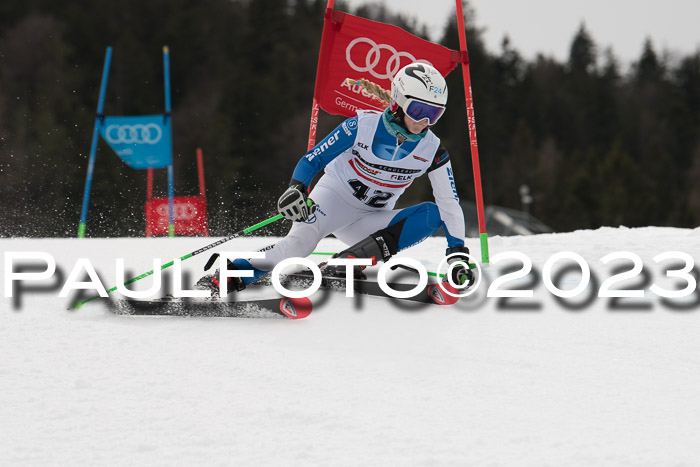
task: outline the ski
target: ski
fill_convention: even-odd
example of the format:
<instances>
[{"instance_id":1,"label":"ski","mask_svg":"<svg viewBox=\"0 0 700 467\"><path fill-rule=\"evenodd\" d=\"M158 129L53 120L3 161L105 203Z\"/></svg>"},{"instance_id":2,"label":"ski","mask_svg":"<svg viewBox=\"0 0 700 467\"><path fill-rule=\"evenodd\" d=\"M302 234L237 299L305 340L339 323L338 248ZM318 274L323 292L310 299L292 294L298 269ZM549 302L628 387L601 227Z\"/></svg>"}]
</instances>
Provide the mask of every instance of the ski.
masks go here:
<instances>
[{"instance_id":1,"label":"ski","mask_svg":"<svg viewBox=\"0 0 700 467\"><path fill-rule=\"evenodd\" d=\"M392 297L381 289L378 282L374 280L362 279L355 279L353 282L355 293L366 295L390 298L398 300L404 300L429 304L444 305L450 305L456 303L459 298L446 294L445 289L455 294L459 292L450 285L446 283L442 283L442 287L438 284L429 284L421 291L412 297L402 298ZM326 290L346 292L347 282L345 278L329 276L323 276L320 288ZM312 283L313 279L309 275L303 274L292 274L285 276L282 282L286 287L293 286L305 288L309 287ZM415 288L415 284L397 283L388 283L387 285L393 290L400 292L411 290Z\"/></svg>"},{"instance_id":2,"label":"ski","mask_svg":"<svg viewBox=\"0 0 700 467\"><path fill-rule=\"evenodd\" d=\"M301 319L306 318L312 312L312 302L307 298L289 298L283 297L241 300L199 299L180 299L168 297L154 300L133 300L123 299L111 301L111 311L119 315L153 316L202 317L264 318L278 318Z\"/></svg>"}]
</instances>

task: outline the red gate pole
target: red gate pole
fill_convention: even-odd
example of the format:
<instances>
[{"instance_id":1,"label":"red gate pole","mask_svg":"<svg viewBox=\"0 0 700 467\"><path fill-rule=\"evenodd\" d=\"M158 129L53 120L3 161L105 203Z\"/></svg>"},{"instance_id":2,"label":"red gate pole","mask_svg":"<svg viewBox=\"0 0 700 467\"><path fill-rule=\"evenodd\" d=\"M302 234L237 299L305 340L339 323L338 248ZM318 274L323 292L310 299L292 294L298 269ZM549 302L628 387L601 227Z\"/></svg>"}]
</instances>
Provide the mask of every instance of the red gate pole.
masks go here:
<instances>
[{"instance_id":1,"label":"red gate pole","mask_svg":"<svg viewBox=\"0 0 700 467\"><path fill-rule=\"evenodd\" d=\"M316 145L318 117L320 110L317 97L317 90L319 83L321 57L323 56L323 48L325 43L326 29L328 25L329 12L333 10L334 4L334 0L328 0L327 5L326 12L324 15L324 23L321 40L321 49L319 52L319 60L318 60L313 99L307 150L311 149Z\"/></svg>"},{"instance_id":2,"label":"red gate pole","mask_svg":"<svg viewBox=\"0 0 700 467\"><path fill-rule=\"evenodd\" d=\"M148 213L151 206L152 201L153 189L153 169L148 167L147 172L147 188L146 211L146 236L148 237L152 236L151 231L148 224L151 220Z\"/></svg>"},{"instance_id":3,"label":"red gate pole","mask_svg":"<svg viewBox=\"0 0 700 467\"><path fill-rule=\"evenodd\" d=\"M472 161L479 229L482 258L482 263L489 263L488 239L486 231L481 179L476 132L475 116L468 57L462 0L456 0L456 4L460 49L462 56L462 67L468 123L468 127Z\"/></svg>"},{"instance_id":4,"label":"red gate pole","mask_svg":"<svg viewBox=\"0 0 700 467\"><path fill-rule=\"evenodd\" d=\"M152 168L148 168L147 173L147 201L151 201L152 200L153 188L153 170Z\"/></svg>"},{"instance_id":5,"label":"red gate pole","mask_svg":"<svg viewBox=\"0 0 700 467\"><path fill-rule=\"evenodd\" d=\"M203 152L201 148L197 148L196 153L198 174L199 186L200 197L201 197L206 209L206 201L205 180L204 173L203 156ZM209 236L208 225L208 214L206 215L204 228L205 232L204 236Z\"/></svg>"},{"instance_id":6,"label":"red gate pole","mask_svg":"<svg viewBox=\"0 0 700 467\"><path fill-rule=\"evenodd\" d=\"M204 198L206 197L205 190L204 168L203 165L203 154L201 148L197 148L196 153L199 182L199 186L200 196Z\"/></svg>"}]
</instances>

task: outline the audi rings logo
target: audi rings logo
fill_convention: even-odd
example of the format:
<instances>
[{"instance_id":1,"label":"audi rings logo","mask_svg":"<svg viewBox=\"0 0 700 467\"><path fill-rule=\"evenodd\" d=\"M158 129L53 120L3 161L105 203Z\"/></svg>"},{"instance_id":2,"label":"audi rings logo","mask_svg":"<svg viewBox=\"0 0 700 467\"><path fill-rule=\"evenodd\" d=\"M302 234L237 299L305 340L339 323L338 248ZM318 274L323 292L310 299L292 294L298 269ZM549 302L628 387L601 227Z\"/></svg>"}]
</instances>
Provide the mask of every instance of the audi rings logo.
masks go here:
<instances>
[{"instance_id":1,"label":"audi rings logo","mask_svg":"<svg viewBox=\"0 0 700 467\"><path fill-rule=\"evenodd\" d=\"M108 126L105 130L105 139L111 144L148 144L152 145L158 143L162 137L162 130L160 126L154 123L146 124L127 124L121 125L113 124Z\"/></svg>"},{"instance_id":2,"label":"audi rings logo","mask_svg":"<svg viewBox=\"0 0 700 467\"><path fill-rule=\"evenodd\" d=\"M176 220L185 221L194 219L197 215L197 207L190 203L178 203L173 206L174 213L174 217ZM169 204L162 204L156 208L157 214L162 218L167 218L169 215Z\"/></svg>"},{"instance_id":3,"label":"audi rings logo","mask_svg":"<svg viewBox=\"0 0 700 467\"><path fill-rule=\"evenodd\" d=\"M364 37L360 37L351 41L346 48L346 60L349 66L354 70L361 73L369 72L373 76L378 79L384 79L391 80L396 73L401 69L401 58L407 59L405 64L418 61L430 64L427 60L417 60L412 54L402 51L397 51L393 46L386 44L378 44L371 39ZM368 44L370 48L366 52L364 63L355 63L352 58L351 52L355 46L364 43ZM386 62L385 66L380 66L383 50L386 50L390 54Z\"/></svg>"}]
</instances>

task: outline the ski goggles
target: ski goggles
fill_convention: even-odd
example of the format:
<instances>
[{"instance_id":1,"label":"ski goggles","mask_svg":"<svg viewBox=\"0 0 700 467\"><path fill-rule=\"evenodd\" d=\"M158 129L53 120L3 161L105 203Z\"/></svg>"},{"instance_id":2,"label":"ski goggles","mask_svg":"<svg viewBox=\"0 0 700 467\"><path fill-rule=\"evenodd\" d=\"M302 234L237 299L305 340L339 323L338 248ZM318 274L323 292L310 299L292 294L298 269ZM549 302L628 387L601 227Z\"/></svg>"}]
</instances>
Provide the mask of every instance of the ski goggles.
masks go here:
<instances>
[{"instance_id":1,"label":"ski goggles","mask_svg":"<svg viewBox=\"0 0 700 467\"><path fill-rule=\"evenodd\" d=\"M427 118L429 122L429 125L434 125L445 111L445 107L432 104L412 98L408 98L403 108L406 115L414 121L419 122Z\"/></svg>"}]
</instances>

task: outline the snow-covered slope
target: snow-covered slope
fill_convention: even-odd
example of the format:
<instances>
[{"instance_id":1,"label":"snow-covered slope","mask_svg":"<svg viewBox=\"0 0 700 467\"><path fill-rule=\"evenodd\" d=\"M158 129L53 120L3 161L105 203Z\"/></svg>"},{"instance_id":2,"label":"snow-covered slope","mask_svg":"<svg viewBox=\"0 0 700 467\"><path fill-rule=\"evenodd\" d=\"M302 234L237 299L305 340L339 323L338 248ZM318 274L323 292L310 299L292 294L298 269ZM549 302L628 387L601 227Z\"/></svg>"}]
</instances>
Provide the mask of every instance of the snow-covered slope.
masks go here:
<instances>
[{"instance_id":1,"label":"snow-covered slope","mask_svg":"<svg viewBox=\"0 0 700 467\"><path fill-rule=\"evenodd\" d=\"M57 294L78 258L89 258L107 287L115 285L115 258L122 257L135 275L151 269L152 257L172 260L215 239L0 239L2 251L45 251L54 256L62 275L38 284L43 289L21 293L18 309L8 297L0 302L0 465L317 465L660 466L700 466L700 307L696 306L699 292L667 303L648 289L654 284L673 290L663 273L674 263L652 259L665 251L685 252L700 265L700 229L614 228L527 237L491 238L491 257L510 251L525 253L540 273L549 258L561 251L577 252L591 268L593 281L580 297L561 304L545 286L540 274L514 280L502 288L534 289L534 298L505 301L484 296L490 284L518 262L499 262L486 269L478 294L451 307L410 307L379 298L315 294L313 315L303 321L251 319L126 317L112 315L99 300L68 313L69 300ZM616 266L632 269L630 260L601 263L602 256L624 250L640 257L644 272L622 286L645 289L645 297L616 302L594 296ZM401 254L435 266L443 256L444 239L433 238ZM251 251L270 243L270 238L248 238L222 245L219 250ZM182 263L193 279L199 275L208 253ZM557 282L561 289L572 289L581 276L572 272ZM318 251L337 251L341 244L326 238ZM476 240L469 247L478 253Z\"/></svg>"}]
</instances>

